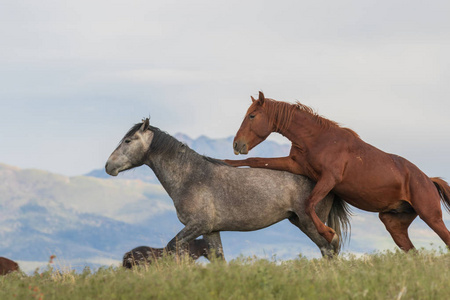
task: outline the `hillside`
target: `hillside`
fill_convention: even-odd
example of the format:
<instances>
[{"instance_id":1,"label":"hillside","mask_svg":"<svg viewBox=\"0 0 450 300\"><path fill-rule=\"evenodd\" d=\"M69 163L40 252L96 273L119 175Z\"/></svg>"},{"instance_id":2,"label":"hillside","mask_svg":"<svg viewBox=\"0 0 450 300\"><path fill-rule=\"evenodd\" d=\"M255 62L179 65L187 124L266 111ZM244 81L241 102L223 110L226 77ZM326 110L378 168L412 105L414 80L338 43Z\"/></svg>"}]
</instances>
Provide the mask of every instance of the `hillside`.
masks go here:
<instances>
[{"instance_id":1,"label":"hillside","mask_svg":"<svg viewBox=\"0 0 450 300\"><path fill-rule=\"evenodd\" d=\"M80 269L85 265L117 264L124 252L140 245L163 247L183 226L178 220L172 202L160 185L146 183L139 180L115 179L101 179L89 177L68 177L39 170L23 170L0 163L0 255L19 261L22 267L28 263L40 261L43 266L50 255L55 254L64 264ZM222 233L225 255L229 259L242 253L246 255L271 255L276 253L280 257L292 257L301 252L308 256L319 256L319 251L309 239L286 221L264 230L250 233Z\"/></svg>"},{"instance_id":2,"label":"hillside","mask_svg":"<svg viewBox=\"0 0 450 300\"><path fill-rule=\"evenodd\" d=\"M124 176L101 178L90 176L67 177L40 170L20 169L0 163L0 255L19 261L22 268L28 271L39 265L44 265L50 255L56 254L63 264L79 269L87 265L105 265L116 264L121 260L123 253L137 246L144 245L162 248L183 226L178 220L171 200L163 189L156 181L151 179L152 171L147 167L128 172ZM241 254L268 257L275 255L279 258L283 259L296 257L300 253L307 257L320 257L319 250L305 235L286 220L266 229L254 232L223 232L222 237L226 258L231 259ZM351 242L343 247L345 252L365 253L383 249L394 249L395 245L379 220L377 215L355 210L356 215L352 219L352 231ZM194 140L178 135L179 140L184 138L186 143L201 153L215 157L228 157L219 151L226 145L230 145L229 139L214 140L203 137ZM420 220L416 220L410 230L410 236L417 247L430 247L430 243L443 247L442 241ZM273 148L265 151L260 156L279 156L290 147L286 145L281 146L271 141ZM445 211L444 218L450 228L449 216ZM141 172L146 172L149 177L141 176ZM136 177L142 179L128 179Z\"/></svg>"},{"instance_id":3,"label":"hillside","mask_svg":"<svg viewBox=\"0 0 450 300\"><path fill-rule=\"evenodd\" d=\"M127 180L105 180L83 177L67 177L38 170L22 170L4 165L0 165L0 255L21 261L45 261L52 253L71 264L110 262L118 260L126 249L131 248L143 243L160 245L163 238L160 228L173 229L177 222L172 202L161 186ZM148 206L148 211L142 208ZM156 226L149 226L150 222Z\"/></svg>"}]
</instances>

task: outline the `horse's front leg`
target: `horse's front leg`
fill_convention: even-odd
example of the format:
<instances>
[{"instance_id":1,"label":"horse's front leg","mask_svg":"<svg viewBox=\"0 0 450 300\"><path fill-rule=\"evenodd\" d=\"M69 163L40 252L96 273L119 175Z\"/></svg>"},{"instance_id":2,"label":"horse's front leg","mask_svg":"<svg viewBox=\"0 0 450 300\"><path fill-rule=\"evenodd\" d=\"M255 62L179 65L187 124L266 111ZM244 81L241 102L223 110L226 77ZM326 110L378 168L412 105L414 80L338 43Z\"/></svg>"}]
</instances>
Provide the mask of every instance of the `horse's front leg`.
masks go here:
<instances>
[{"instance_id":1,"label":"horse's front leg","mask_svg":"<svg viewBox=\"0 0 450 300\"><path fill-rule=\"evenodd\" d=\"M263 158L255 157L249 158L242 160L222 160L226 163L234 167L247 166L254 168L264 168L277 170L286 171L296 174L302 174L302 170L296 161L294 161L290 155L286 157L272 158Z\"/></svg>"},{"instance_id":2,"label":"horse's front leg","mask_svg":"<svg viewBox=\"0 0 450 300\"><path fill-rule=\"evenodd\" d=\"M208 246L207 257L206 257L209 261L211 258L211 254L214 254L215 257L225 261L222 244L221 239L220 232L214 232L207 234L203 234L203 237Z\"/></svg>"},{"instance_id":3,"label":"horse's front leg","mask_svg":"<svg viewBox=\"0 0 450 300\"><path fill-rule=\"evenodd\" d=\"M339 245L339 238L333 229L325 225L320 219L317 215L315 208L318 203L325 198L330 191L335 187L336 181L333 176L322 176L318 181L310 195L305 202L305 212L311 219L317 230L333 247Z\"/></svg>"},{"instance_id":4,"label":"horse's front leg","mask_svg":"<svg viewBox=\"0 0 450 300\"><path fill-rule=\"evenodd\" d=\"M166 248L167 252L171 253L175 253L179 254L180 250L181 249L186 248L187 244L198 237L199 236L203 234L203 227L196 224L192 225L188 224L167 244Z\"/></svg>"}]
</instances>

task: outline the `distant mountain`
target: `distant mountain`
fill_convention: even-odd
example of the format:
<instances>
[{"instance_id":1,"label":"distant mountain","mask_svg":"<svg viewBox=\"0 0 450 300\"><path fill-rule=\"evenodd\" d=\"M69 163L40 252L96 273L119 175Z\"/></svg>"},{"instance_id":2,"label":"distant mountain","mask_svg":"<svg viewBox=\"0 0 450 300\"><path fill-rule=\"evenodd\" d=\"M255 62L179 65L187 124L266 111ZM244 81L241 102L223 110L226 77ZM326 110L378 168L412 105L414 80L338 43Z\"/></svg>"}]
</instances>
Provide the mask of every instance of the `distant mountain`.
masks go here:
<instances>
[{"instance_id":1,"label":"distant mountain","mask_svg":"<svg viewBox=\"0 0 450 300\"><path fill-rule=\"evenodd\" d=\"M248 157L280 157L288 155L291 147L289 144L281 144L271 141L265 141L252 150L249 155L241 156L234 155L232 147L233 137L218 139L212 139L205 136L201 136L196 139L193 139L186 135L181 133L178 133L173 136L200 154L220 159L244 159ZM159 183L156 177L148 167L142 166L119 174L119 178L124 179L138 179L146 182L158 184ZM105 172L104 168L100 169L94 170L84 175L99 178L112 178Z\"/></svg>"},{"instance_id":2,"label":"distant mountain","mask_svg":"<svg viewBox=\"0 0 450 300\"><path fill-rule=\"evenodd\" d=\"M139 180L110 180L87 177L68 177L38 170L24 170L6 165L0 163L0 255L18 261L24 270L29 271L36 266L45 266L47 258L55 253L64 265L80 270L87 265L93 266L120 262L123 253L139 245L162 247L184 226L177 219L173 203L160 185L146 183ZM295 227L286 221L264 230L248 233L224 232L222 236L226 258L230 259L241 254L250 255L267 255L278 254L280 258L296 256L299 252L309 256L318 257L320 252L312 242Z\"/></svg>"},{"instance_id":3,"label":"distant mountain","mask_svg":"<svg viewBox=\"0 0 450 300\"><path fill-rule=\"evenodd\" d=\"M121 180L114 181L85 177L67 177L37 170L24 170L0 164L0 255L20 261L45 261L52 253L70 263L93 263L104 260L118 260L125 251L141 244L162 245L161 241L166 241L174 235L181 225L177 219L172 202L160 185L145 184L139 181Z\"/></svg>"},{"instance_id":4,"label":"distant mountain","mask_svg":"<svg viewBox=\"0 0 450 300\"><path fill-rule=\"evenodd\" d=\"M141 245L156 247L163 247L184 226L178 221L172 201L156 180L150 168L143 167L114 179L101 175L101 170L91 172L89 176L66 177L39 170L20 169L0 163L0 255L18 261L23 270L29 271L38 266L44 266L50 255L56 254L62 266L66 266L80 270L87 265L93 266L118 264L124 252ZM293 258L300 254L309 257L320 257L320 251L304 234L286 220L266 229L253 232L222 232L222 239L226 258L231 259L240 255L256 255L270 258L274 255L281 259ZM354 209L356 214L352 219L351 243L344 246L343 251L359 254L384 249L394 249L395 245L376 214L364 212ZM203 137L194 140L179 133L176 137L200 153L219 158L233 157L225 148L231 149L231 138L215 140ZM430 247L430 243L444 247L443 242L418 218L411 227L410 236L417 247ZM267 156L286 156L290 146L269 142L257 146L267 150L255 151L254 155ZM450 215L444 211L445 224L450 228Z\"/></svg>"}]
</instances>

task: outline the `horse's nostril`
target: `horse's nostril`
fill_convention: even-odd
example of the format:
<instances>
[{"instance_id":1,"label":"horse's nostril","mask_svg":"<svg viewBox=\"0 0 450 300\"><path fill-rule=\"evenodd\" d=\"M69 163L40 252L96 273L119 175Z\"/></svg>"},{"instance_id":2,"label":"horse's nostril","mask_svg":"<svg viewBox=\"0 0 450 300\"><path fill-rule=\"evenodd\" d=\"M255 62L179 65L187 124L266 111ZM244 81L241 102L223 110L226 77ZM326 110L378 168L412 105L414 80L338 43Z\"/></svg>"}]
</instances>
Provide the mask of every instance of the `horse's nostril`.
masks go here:
<instances>
[{"instance_id":1,"label":"horse's nostril","mask_svg":"<svg viewBox=\"0 0 450 300\"><path fill-rule=\"evenodd\" d=\"M237 147L237 142L235 142L234 145L234 149L238 148Z\"/></svg>"}]
</instances>

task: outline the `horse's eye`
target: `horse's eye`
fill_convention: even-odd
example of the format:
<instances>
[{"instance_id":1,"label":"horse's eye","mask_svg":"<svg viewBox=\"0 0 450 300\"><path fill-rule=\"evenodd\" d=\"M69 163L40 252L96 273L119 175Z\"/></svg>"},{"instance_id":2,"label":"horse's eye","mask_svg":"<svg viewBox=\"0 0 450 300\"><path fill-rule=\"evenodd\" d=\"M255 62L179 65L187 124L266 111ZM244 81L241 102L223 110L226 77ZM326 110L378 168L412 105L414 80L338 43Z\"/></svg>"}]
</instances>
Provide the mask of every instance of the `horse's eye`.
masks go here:
<instances>
[{"instance_id":1,"label":"horse's eye","mask_svg":"<svg viewBox=\"0 0 450 300\"><path fill-rule=\"evenodd\" d=\"M255 115L249 115L249 119L254 119L255 117Z\"/></svg>"},{"instance_id":2,"label":"horse's eye","mask_svg":"<svg viewBox=\"0 0 450 300\"><path fill-rule=\"evenodd\" d=\"M124 142L127 144L128 144L132 141L130 139L126 139Z\"/></svg>"}]
</instances>

